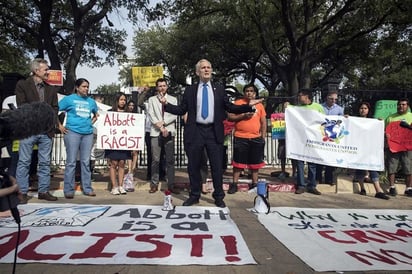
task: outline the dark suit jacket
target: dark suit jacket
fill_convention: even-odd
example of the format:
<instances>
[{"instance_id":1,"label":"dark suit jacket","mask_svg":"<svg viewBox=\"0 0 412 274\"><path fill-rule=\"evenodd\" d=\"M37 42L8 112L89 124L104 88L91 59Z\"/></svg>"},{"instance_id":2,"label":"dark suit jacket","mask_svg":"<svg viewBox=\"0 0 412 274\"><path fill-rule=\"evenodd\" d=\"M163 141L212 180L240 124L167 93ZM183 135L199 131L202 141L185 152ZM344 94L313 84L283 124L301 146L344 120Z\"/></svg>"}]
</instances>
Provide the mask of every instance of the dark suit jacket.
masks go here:
<instances>
[{"instance_id":1,"label":"dark suit jacket","mask_svg":"<svg viewBox=\"0 0 412 274\"><path fill-rule=\"evenodd\" d=\"M40 99L35 84L33 77L28 77L27 79L18 81L15 91L17 107L27 103L37 102L41 100ZM58 88L50 85L44 82L44 101L50 105L55 111L57 118L58 108L58 99L57 92ZM53 131L49 132L48 134L51 138L54 134L54 128Z\"/></svg>"},{"instance_id":2,"label":"dark suit jacket","mask_svg":"<svg viewBox=\"0 0 412 274\"><path fill-rule=\"evenodd\" d=\"M226 112L238 114L248 112L252 112L253 108L247 105L242 105L238 106L231 103L227 94L222 86L212 83L212 86L214 94L214 122L213 127L217 143L223 143L224 139L224 128L223 121L226 117ZM165 111L178 115L183 115L188 112L184 133L184 142L189 144L194 138L196 130L198 130L196 125L197 99L198 84L194 84L186 88L182 99L179 105L175 106L168 103L165 107Z\"/></svg>"}]
</instances>

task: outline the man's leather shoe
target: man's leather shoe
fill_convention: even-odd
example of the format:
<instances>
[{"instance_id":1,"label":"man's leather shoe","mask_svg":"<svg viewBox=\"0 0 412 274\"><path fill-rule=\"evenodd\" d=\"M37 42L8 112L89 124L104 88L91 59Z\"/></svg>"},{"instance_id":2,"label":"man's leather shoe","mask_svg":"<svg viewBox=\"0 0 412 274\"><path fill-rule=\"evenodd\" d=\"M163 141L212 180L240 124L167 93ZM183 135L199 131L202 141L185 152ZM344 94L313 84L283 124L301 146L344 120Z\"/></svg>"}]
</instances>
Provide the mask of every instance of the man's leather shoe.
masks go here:
<instances>
[{"instance_id":1,"label":"man's leather shoe","mask_svg":"<svg viewBox=\"0 0 412 274\"><path fill-rule=\"evenodd\" d=\"M18 195L19 203L20 204L27 204L27 203L30 198L27 194L20 194L22 195Z\"/></svg>"},{"instance_id":2,"label":"man's leather shoe","mask_svg":"<svg viewBox=\"0 0 412 274\"><path fill-rule=\"evenodd\" d=\"M215 203L216 206L221 208L225 208L226 206L225 201L224 203L223 199L217 199L216 198Z\"/></svg>"},{"instance_id":3,"label":"man's leather shoe","mask_svg":"<svg viewBox=\"0 0 412 274\"><path fill-rule=\"evenodd\" d=\"M199 199L194 197L189 197L183 204L183 206L191 206L195 204L198 204L199 203Z\"/></svg>"},{"instance_id":4,"label":"man's leather shoe","mask_svg":"<svg viewBox=\"0 0 412 274\"><path fill-rule=\"evenodd\" d=\"M180 190L175 187L171 187L173 188L169 188L169 191L174 194L180 194Z\"/></svg>"},{"instance_id":5,"label":"man's leather shoe","mask_svg":"<svg viewBox=\"0 0 412 274\"><path fill-rule=\"evenodd\" d=\"M321 195L321 192L319 191L315 188L310 188L312 189L308 189L307 192L310 193L317 195Z\"/></svg>"},{"instance_id":6,"label":"man's leather shoe","mask_svg":"<svg viewBox=\"0 0 412 274\"><path fill-rule=\"evenodd\" d=\"M154 193L158 191L158 186L156 185L151 185L150 188L149 193Z\"/></svg>"},{"instance_id":7,"label":"man's leather shoe","mask_svg":"<svg viewBox=\"0 0 412 274\"><path fill-rule=\"evenodd\" d=\"M53 201L57 201L58 199L58 198L52 195L48 192L43 192L45 193L38 193L38 199L42 200Z\"/></svg>"}]
</instances>

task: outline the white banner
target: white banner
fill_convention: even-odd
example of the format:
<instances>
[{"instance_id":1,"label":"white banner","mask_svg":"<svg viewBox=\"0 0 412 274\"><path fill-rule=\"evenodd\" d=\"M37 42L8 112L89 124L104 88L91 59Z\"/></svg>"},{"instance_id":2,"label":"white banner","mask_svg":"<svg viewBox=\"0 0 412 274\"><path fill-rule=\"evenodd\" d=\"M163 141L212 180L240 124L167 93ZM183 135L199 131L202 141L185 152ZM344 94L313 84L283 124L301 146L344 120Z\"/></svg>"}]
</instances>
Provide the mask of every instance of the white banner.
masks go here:
<instances>
[{"instance_id":1,"label":"white banner","mask_svg":"<svg viewBox=\"0 0 412 274\"><path fill-rule=\"evenodd\" d=\"M86 205L64 204L28 204L19 206L22 215L20 244L18 250L18 263L27 263L31 262L42 263L75 264L142 264L187 265L193 264L206 265L232 264L239 265L256 263L251 255L249 250L236 225L230 217L228 208L204 207L176 207L174 211L163 211L161 206L119 205ZM17 235L17 226L12 218L1 218L0 223L0 263L12 263Z\"/></svg>"},{"instance_id":2,"label":"white banner","mask_svg":"<svg viewBox=\"0 0 412 274\"><path fill-rule=\"evenodd\" d=\"M315 111L298 107L288 107L286 110L286 149L288 158L332 166L355 169L372 170L380 171L384 170L384 122L377 119L354 117L334 116L327 116Z\"/></svg>"},{"instance_id":3,"label":"white banner","mask_svg":"<svg viewBox=\"0 0 412 274\"><path fill-rule=\"evenodd\" d=\"M412 210L397 210L345 209L319 209L281 207L272 209L269 214L259 214L258 219L277 239L297 256L316 271L361 271L384 270L412 270Z\"/></svg>"},{"instance_id":4,"label":"white banner","mask_svg":"<svg viewBox=\"0 0 412 274\"><path fill-rule=\"evenodd\" d=\"M112 112L102 112L96 122L97 134L97 138L96 145L98 149L125 150L143 150L144 146L145 128L145 118L144 114L121 112Z\"/></svg>"}]
</instances>

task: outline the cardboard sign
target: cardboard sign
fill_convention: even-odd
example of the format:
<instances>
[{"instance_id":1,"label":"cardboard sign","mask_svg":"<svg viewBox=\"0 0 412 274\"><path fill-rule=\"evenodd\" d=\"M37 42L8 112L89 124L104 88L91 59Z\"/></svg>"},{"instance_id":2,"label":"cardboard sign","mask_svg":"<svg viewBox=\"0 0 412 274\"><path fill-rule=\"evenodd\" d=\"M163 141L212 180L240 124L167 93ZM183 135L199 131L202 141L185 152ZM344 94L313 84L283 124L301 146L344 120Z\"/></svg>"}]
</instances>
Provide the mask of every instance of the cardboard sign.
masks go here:
<instances>
[{"instance_id":1,"label":"cardboard sign","mask_svg":"<svg viewBox=\"0 0 412 274\"><path fill-rule=\"evenodd\" d=\"M49 70L48 73L49 73L48 78L46 82L51 85L58 86L63 86L63 74L61 70Z\"/></svg>"},{"instance_id":2,"label":"cardboard sign","mask_svg":"<svg viewBox=\"0 0 412 274\"><path fill-rule=\"evenodd\" d=\"M400 121L395 121L388 124L385 131L390 151L394 153L398 152L407 151L411 151L412 149L412 129L405 128L400 126Z\"/></svg>"},{"instance_id":3,"label":"cardboard sign","mask_svg":"<svg viewBox=\"0 0 412 274\"><path fill-rule=\"evenodd\" d=\"M144 127L145 121L145 116L142 114L119 112L110 112L110 111L100 115L96 123L97 133L97 139L96 144L98 149L123 150L143 150L145 133Z\"/></svg>"},{"instance_id":4,"label":"cardboard sign","mask_svg":"<svg viewBox=\"0 0 412 274\"><path fill-rule=\"evenodd\" d=\"M154 87L155 85L156 80L160 78L163 78L163 67L161 66L149 66L147 67L132 67L132 71L133 85L135 87L142 87L146 86L150 87Z\"/></svg>"}]
</instances>

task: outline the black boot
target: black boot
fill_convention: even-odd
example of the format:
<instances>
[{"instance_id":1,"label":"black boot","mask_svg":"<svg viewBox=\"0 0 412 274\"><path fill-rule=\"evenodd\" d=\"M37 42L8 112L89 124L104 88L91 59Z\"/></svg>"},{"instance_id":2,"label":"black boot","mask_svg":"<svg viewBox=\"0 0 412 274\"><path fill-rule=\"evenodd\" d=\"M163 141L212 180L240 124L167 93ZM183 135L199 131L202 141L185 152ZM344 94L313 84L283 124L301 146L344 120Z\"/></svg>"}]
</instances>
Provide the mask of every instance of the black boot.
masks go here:
<instances>
[{"instance_id":1,"label":"black boot","mask_svg":"<svg viewBox=\"0 0 412 274\"><path fill-rule=\"evenodd\" d=\"M236 193L238 189L237 187L237 183L231 183L229 186L229 188L227 192L228 194L232 194Z\"/></svg>"}]
</instances>

